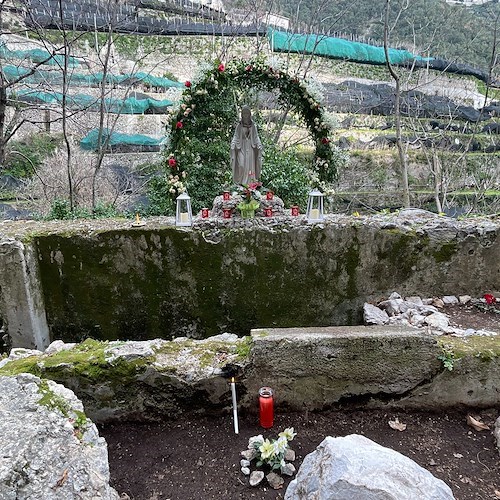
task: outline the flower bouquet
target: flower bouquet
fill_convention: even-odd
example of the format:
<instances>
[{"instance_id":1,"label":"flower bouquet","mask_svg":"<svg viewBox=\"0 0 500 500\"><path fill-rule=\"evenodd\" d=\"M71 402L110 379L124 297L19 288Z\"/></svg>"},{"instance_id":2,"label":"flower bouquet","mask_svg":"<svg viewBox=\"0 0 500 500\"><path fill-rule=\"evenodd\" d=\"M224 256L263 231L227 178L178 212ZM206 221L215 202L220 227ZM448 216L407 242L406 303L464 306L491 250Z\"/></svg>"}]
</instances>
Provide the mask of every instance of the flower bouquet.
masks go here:
<instances>
[{"instance_id":1,"label":"flower bouquet","mask_svg":"<svg viewBox=\"0 0 500 500\"><path fill-rule=\"evenodd\" d=\"M263 437L259 436L252 441L253 446L257 453L256 457L257 461L256 466L261 468L264 464L268 466L273 470L280 470L284 468L286 464L285 459L286 452L289 447L289 442L292 441L296 434L293 427L286 429L278 434L278 439L274 440L265 439L258 439Z\"/></svg>"},{"instance_id":2,"label":"flower bouquet","mask_svg":"<svg viewBox=\"0 0 500 500\"><path fill-rule=\"evenodd\" d=\"M253 218L256 210L260 207L260 199L261 195L258 189L263 185L259 182L254 181L249 183L238 186L238 190L242 200L237 206L240 211L242 218Z\"/></svg>"}]
</instances>

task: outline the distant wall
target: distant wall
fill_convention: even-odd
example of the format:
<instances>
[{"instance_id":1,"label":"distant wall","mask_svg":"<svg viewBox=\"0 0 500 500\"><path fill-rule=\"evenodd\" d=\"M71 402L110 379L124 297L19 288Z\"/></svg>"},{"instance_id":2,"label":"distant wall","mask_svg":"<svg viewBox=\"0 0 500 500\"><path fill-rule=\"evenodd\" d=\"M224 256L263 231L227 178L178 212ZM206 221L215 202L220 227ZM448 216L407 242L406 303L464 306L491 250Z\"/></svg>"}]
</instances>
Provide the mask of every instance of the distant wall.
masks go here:
<instances>
[{"instance_id":1,"label":"distant wall","mask_svg":"<svg viewBox=\"0 0 500 500\"><path fill-rule=\"evenodd\" d=\"M125 339L172 338L178 336L206 337L226 331L242 335L254 328L342 325L361 323L363 302L383 298L395 290L402 294L427 296L453 294L479 295L500 290L500 224L491 220L458 221L412 210L396 216L377 216L369 218L330 216L324 225L309 225L303 220L272 220L199 222L192 228L182 229L171 226L171 219L156 220L141 228L130 228L130 222L84 222L45 224L43 231L35 225L24 245L33 248L51 339L79 340L88 336L99 339ZM3 296L12 284L4 281L4 273L0 268Z\"/></svg>"}]
</instances>

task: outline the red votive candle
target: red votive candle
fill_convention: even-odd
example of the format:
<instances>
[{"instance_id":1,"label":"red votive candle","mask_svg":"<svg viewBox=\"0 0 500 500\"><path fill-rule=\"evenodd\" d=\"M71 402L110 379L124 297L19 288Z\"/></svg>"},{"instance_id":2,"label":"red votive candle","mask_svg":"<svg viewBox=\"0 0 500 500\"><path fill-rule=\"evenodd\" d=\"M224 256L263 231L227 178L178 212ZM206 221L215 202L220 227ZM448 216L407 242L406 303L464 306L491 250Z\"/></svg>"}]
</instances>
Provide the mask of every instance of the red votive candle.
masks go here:
<instances>
[{"instance_id":1,"label":"red votive candle","mask_svg":"<svg viewBox=\"0 0 500 500\"><path fill-rule=\"evenodd\" d=\"M297 206L292 206L291 209L291 215L294 216L298 216L299 214L299 207Z\"/></svg>"},{"instance_id":2,"label":"red votive candle","mask_svg":"<svg viewBox=\"0 0 500 500\"><path fill-rule=\"evenodd\" d=\"M265 208L264 213L265 211L265 217L272 217L273 213L272 212L272 208Z\"/></svg>"},{"instance_id":3,"label":"red votive candle","mask_svg":"<svg viewBox=\"0 0 500 500\"><path fill-rule=\"evenodd\" d=\"M202 208L201 210L202 218L208 218L209 216L209 209L207 208Z\"/></svg>"},{"instance_id":4,"label":"red votive candle","mask_svg":"<svg viewBox=\"0 0 500 500\"><path fill-rule=\"evenodd\" d=\"M231 209L223 209L223 218L226 219L230 219L231 217L231 211L232 213Z\"/></svg>"},{"instance_id":5,"label":"red votive candle","mask_svg":"<svg viewBox=\"0 0 500 500\"><path fill-rule=\"evenodd\" d=\"M268 191L266 194L266 199L269 200L273 200L274 194L272 191Z\"/></svg>"},{"instance_id":6,"label":"red votive candle","mask_svg":"<svg viewBox=\"0 0 500 500\"><path fill-rule=\"evenodd\" d=\"M259 415L260 419L260 424L262 427L267 429L273 427L274 413L274 403L273 392L270 387L262 387L259 391L259 403L260 411Z\"/></svg>"},{"instance_id":7,"label":"red votive candle","mask_svg":"<svg viewBox=\"0 0 500 500\"><path fill-rule=\"evenodd\" d=\"M228 191L224 191L223 194L223 200L226 201L230 200L230 192Z\"/></svg>"}]
</instances>

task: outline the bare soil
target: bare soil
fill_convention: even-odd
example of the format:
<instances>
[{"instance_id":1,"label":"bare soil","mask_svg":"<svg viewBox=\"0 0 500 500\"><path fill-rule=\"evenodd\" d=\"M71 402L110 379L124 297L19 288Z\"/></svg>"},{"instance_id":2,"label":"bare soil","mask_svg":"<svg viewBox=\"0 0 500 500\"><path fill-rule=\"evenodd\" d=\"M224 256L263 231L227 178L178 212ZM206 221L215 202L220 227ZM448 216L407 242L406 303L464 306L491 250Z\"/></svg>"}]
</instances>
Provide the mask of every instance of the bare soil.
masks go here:
<instances>
[{"instance_id":1,"label":"bare soil","mask_svg":"<svg viewBox=\"0 0 500 500\"><path fill-rule=\"evenodd\" d=\"M461 411L457 410L438 413L385 410L353 410L341 407L335 411L292 413L281 412L278 407L273 429L267 431L259 427L258 418L252 414L240 414L240 435L234 434L231 414L215 417L202 416L158 423L117 423L100 426L100 433L108 442L112 486L125 498L129 497L134 500L282 499L291 478L286 479L284 487L275 491L266 484L255 488L250 487L247 478L240 471L240 452L246 449L249 437L259 434L272 438L285 428L293 426L298 433L291 445L298 455L294 464L298 470L305 456L314 450L326 436L342 436L355 433L364 435L382 445L400 452L414 460L450 486L458 500L484 500L500 498L500 456L492 431L496 419L500 414L498 409ZM443 312L451 316L451 324L463 328L485 329L500 333L500 315L493 310L483 311L470 304L465 306L446 307ZM477 431L466 424L467 415L471 415L490 426L490 430ZM388 421L396 418L408 426L401 432L389 427Z\"/></svg>"},{"instance_id":2,"label":"bare soil","mask_svg":"<svg viewBox=\"0 0 500 500\"><path fill-rule=\"evenodd\" d=\"M287 479L282 490L273 490L269 486L249 487L247 478L240 472L240 451L246 449L249 437L262 433L266 437L273 437L285 427L293 426L298 433L291 445L298 455L294 466L299 467L306 455L314 450L326 436L342 436L355 433L364 435L382 445L400 452L414 460L450 486L458 500L482 500L500 498L500 458L492 432L488 430L477 432L466 424L467 412L445 412L438 414L416 412L340 410L318 413L278 414L273 429L267 431L259 427L256 416L246 415L240 420L240 435L234 435L231 415L217 418L213 417L187 418L179 421L140 425L129 423L102 426L100 430L108 442L112 486L121 494L125 493L133 500L283 499L286 488L291 479ZM495 410L471 412L492 428L499 412ZM408 426L401 432L390 428L387 421L397 418Z\"/></svg>"},{"instance_id":3,"label":"bare soil","mask_svg":"<svg viewBox=\"0 0 500 500\"><path fill-rule=\"evenodd\" d=\"M472 328L476 330L486 330L495 332L500 334L500 302L489 306L485 304L477 304L469 303L464 305L445 306L442 311L450 317L450 322L451 326L455 326L464 329Z\"/></svg>"}]
</instances>

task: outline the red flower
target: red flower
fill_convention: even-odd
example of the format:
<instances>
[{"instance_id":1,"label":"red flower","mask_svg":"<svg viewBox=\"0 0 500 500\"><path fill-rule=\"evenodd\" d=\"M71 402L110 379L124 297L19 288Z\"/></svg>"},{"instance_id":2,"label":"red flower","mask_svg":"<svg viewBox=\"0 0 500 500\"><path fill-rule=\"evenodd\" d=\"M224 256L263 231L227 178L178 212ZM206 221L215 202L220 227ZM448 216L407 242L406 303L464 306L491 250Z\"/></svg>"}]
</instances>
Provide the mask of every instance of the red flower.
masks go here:
<instances>
[{"instance_id":1,"label":"red flower","mask_svg":"<svg viewBox=\"0 0 500 500\"><path fill-rule=\"evenodd\" d=\"M189 88L190 88L192 84L191 83L190 81L186 81L185 84L186 87Z\"/></svg>"},{"instance_id":2,"label":"red flower","mask_svg":"<svg viewBox=\"0 0 500 500\"><path fill-rule=\"evenodd\" d=\"M225 65L221 63L220 65L219 63L218 70L220 72L224 72L225 68Z\"/></svg>"},{"instance_id":3,"label":"red flower","mask_svg":"<svg viewBox=\"0 0 500 500\"><path fill-rule=\"evenodd\" d=\"M248 189L253 191L254 190L255 190L262 185L260 182L252 182L248 184Z\"/></svg>"},{"instance_id":4,"label":"red flower","mask_svg":"<svg viewBox=\"0 0 500 500\"><path fill-rule=\"evenodd\" d=\"M183 123L182 121L178 121L176 124L176 129L182 129L183 127Z\"/></svg>"},{"instance_id":5,"label":"red flower","mask_svg":"<svg viewBox=\"0 0 500 500\"><path fill-rule=\"evenodd\" d=\"M177 164L177 162L175 158L169 158L168 161L168 163L171 168L175 168Z\"/></svg>"},{"instance_id":6,"label":"red flower","mask_svg":"<svg viewBox=\"0 0 500 500\"><path fill-rule=\"evenodd\" d=\"M245 67L246 71L251 71L253 69L252 65L249 65Z\"/></svg>"},{"instance_id":7,"label":"red flower","mask_svg":"<svg viewBox=\"0 0 500 500\"><path fill-rule=\"evenodd\" d=\"M490 294L484 294L484 298L486 302L488 305L492 305L492 304L496 303L496 298L494 295Z\"/></svg>"},{"instance_id":8,"label":"red flower","mask_svg":"<svg viewBox=\"0 0 500 500\"><path fill-rule=\"evenodd\" d=\"M329 144L330 140L328 138L324 137L321 140L322 144Z\"/></svg>"}]
</instances>

